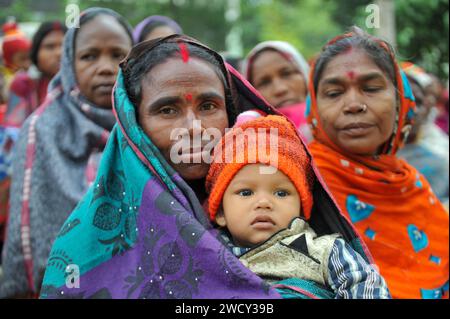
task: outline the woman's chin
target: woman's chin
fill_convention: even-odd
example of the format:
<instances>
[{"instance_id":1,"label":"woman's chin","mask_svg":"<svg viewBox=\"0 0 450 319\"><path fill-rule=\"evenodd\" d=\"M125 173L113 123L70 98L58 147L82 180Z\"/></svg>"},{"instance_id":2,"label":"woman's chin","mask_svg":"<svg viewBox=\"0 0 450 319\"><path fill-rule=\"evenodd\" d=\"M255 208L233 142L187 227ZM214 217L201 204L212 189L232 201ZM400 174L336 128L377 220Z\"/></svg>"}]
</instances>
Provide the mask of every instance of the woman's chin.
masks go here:
<instances>
[{"instance_id":1,"label":"woman's chin","mask_svg":"<svg viewBox=\"0 0 450 319\"><path fill-rule=\"evenodd\" d=\"M359 156L371 156L376 154L378 149L379 148L374 148L369 145L348 145L348 146L341 148L348 153Z\"/></svg>"},{"instance_id":2,"label":"woman's chin","mask_svg":"<svg viewBox=\"0 0 450 319\"><path fill-rule=\"evenodd\" d=\"M112 109L112 104L111 95L108 96L104 95L105 96L100 96L96 97L94 101L91 101L98 107L104 109Z\"/></svg>"}]
</instances>

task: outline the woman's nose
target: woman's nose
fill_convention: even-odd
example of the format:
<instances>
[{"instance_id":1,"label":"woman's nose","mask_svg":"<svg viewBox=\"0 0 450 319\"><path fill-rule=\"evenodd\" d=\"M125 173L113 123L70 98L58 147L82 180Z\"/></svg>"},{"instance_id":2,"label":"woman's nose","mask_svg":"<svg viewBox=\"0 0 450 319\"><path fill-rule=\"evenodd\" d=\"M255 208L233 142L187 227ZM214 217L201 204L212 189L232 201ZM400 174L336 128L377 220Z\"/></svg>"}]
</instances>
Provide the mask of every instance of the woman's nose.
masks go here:
<instances>
[{"instance_id":1,"label":"woman's nose","mask_svg":"<svg viewBox=\"0 0 450 319\"><path fill-rule=\"evenodd\" d=\"M98 70L99 74L104 75L112 75L116 74L119 67L120 66L111 59L106 57L99 61L99 68Z\"/></svg>"},{"instance_id":2,"label":"woman's nose","mask_svg":"<svg viewBox=\"0 0 450 319\"><path fill-rule=\"evenodd\" d=\"M192 110L188 110L186 114L185 121L185 127L188 129L190 136L193 136L200 133L204 130L204 123L202 123L201 119L199 119L196 113Z\"/></svg>"},{"instance_id":3,"label":"woman's nose","mask_svg":"<svg viewBox=\"0 0 450 319\"><path fill-rule=\"evenodd\" d=\"M282 96L289 92L289 88L287 84L284 80L278 78L274 78L272 83L273 87L272 93L277 97Z\"/></svg>"},{"instance_id":4,"label":"woman's nose","mask_svg":"<svg viewBox=\"0 0 450 319\"><path fill-rule=\"evenodd\" d=\"M354 101L356 102L351 102L345 105L343 110L345 114L353 114L364 113L367 109L367 105L362 102Z\"/></svg>"},{"instance_id":5,"label":"woman's nose","mask_svg":"<svg viewBox=\"0 0 450 319\"><path fill-rule=\"evenodd\" d=\"M355 90L350 89L347 93L346 99L344 101L344 105L343 112L346 114L355 114L359 113L364 112L367 110L367 106Z\"/></svg>"}]
</instances>

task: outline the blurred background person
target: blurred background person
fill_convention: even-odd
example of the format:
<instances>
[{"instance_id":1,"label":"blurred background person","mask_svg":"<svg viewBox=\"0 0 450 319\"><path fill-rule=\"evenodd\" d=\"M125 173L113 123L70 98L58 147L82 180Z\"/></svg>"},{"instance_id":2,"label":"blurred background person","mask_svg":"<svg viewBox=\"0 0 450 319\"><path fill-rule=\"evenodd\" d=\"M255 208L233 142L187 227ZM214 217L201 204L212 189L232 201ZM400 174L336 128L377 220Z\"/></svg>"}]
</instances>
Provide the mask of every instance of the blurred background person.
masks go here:
<instances>
[{"instance_id":1,"label":"blurred background person","mask_svg":"<svg viewBox=\"0 0 450 319\"><path fill-rule=\"evenodd\" d=\"M302 54L296 50L293 46L288 43L280 41L268 41L259 44L251 50L246 59L243 66L244 75L247 79L262 95L268 102L291 120L302 134L306 141L310 141L312 137L310 130L306 122L305 113L309 71L309 66Z\"/></svg>"},{"instance_id":2,"label":"blurred background person","mask_svg":"<svg viewBox=\"0 0 450 319\"><path fill-rule=\"evenodd\" d=\"M64 41L60 70L50 83L48 95L43 105L25 121L15 147L12 168L10 206L2 261L3 275L0 279L0 298L15 297L35 297L39 292L43 275L52 244L67 217L78 203L96 176L98 164L112 128L116 121L112 108L112 92L119 69L119 64L126 56L132 47L132 30L127 21L113 10L102 8L90 8L82 13L80 19L80 28L72 28L67 31Z\"/></svg>"},{"instance_id":3,"label":"blurred background person","mask_svg":"<svg viewBox=\"0 0 450 319\"><path fill-rule=\"evenodd\" d=\"M16 73L21 70L27 70L31 65L30 55L31 43L19 29L15 22L9 22L4 24L2 28L4 35L2 46L3 66L0 65L0 72L3 76L5 82L4 87L4 91L6 94L5 98L7 98L10 85Z\"/></svg>"},{"instance_id":4,"label":"blurred background person","mask_svg":"<svg viewBox=\"0 0 450 319\"><path fill-rule=\"evenodd\" d=\"M3 122L6 109L6 103L9 93L10 86L15 74L19 71L28 69L31 64L29 54L31 47L31 43L19 29L15 22L7 22L1 27L4 34L2 45L3 66L1 63L0 65L1 99L4 103L0 103L0 118ZM10 152L12 148L13 142L17 137L18 130L14 128L6 128L0 125L0 254L2 249L3 239L5 235L5 225L7 217L8 199L8 192L10 184L9 174ZM2 261L0 256L0 266Z\"/></svg>"},{"instance_id":5,"label":"blurred background person","mask_svg":"<svg viewBox=\"0 0 450 319\"><path fill-rule=\"evenodd\" d=\"M66 28L60 21L50 21L42 24L33 37L30 55L32 64L27 72L21 71L17 73L10 86L7 109L4 119L4 124L19 127L23 122L39 105L43 103L47 94L47 90L49 82L59 71L60 65L62 45Z\"/></svg>"},{"instance_id":6,"label":"blurred background person","mask_svg":"<svg viewBox=\"0 0 450 319\"><path fill-rule=\"evenodd\" d=\"M136 26L133 32L133 36L135 43L139 43L145 41L150 40L161 37L162 38L174 34L183 34L183 31L179 24L170 18L165 16L154 15L145 19Z\"/></svg>"},{"instance_id":7,"label":"blurred background person","mask_svg":"<svg viewBox=\"0 0 450 319\"><path fill-rule=\"evenodd\" d=\"M33 65L26 71L19 70L16 74L10 86L7 103L4 107L4 111L0 125L0 217L0 242L2 242L4 237L5 224L7 219L8 211L10 181L12 152L14 144L18 137L20 127L25 120L37 107L43 103L46 97L49 83L59 70L60 64L62 44L66 28L61 22L55 21L43 23L39 28L33 37L30 54Z\"/></svg>"},{"instance_id":8,"label":"blurred background person","mask_svg":"<svg viewBox=\"0 0 450 319\"><path fill-rule=\"evenodd\" d=\"M436 195L440 200L448 209L449 193L449 181L447 177L449 174L449 158L448 154L449 142L448 136L434 123L430 115L434 104L426 101L427 96L426 91L432 85L433 79L423 69L411 63L402 63L402 68L405 72L411 85L412 91L416 101L416 116L409 135L403 148L399 150L398 155L403 158L410 164L414 166L427 179Z\"/></svg>"},{"instance_id":9,"label":"blurred background person","mask_svg":"<svg viewBox=\"0 0 450 319\"><path fill-rule=\"evenodd\" d=\"M448 135L449 131L449 97L448 84L446 88L438 77L433 74L429 74L431 80L431 84L425 89L425 93L427 97L427 102L433 106L432 114L432 118L439 128L443 131Z\"/></svg>"}]
</instances>

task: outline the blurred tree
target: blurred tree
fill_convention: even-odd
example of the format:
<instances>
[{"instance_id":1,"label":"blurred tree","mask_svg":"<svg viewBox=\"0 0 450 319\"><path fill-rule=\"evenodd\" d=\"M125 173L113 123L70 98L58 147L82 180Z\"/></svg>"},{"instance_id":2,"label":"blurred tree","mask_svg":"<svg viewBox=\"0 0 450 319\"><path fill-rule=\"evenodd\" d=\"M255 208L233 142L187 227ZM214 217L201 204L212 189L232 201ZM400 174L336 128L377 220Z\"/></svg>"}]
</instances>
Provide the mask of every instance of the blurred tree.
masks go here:
<instances>
[{"instance_id":1,"label":"blurred tree","mask_svg":"<svg viewBox=\"0 0 450 319\"><path fill-rule=\"evenodd\" d=\"M147 17L153 15L165 15L171 17L181 25L185 33L198 39L217 50L220 51L225 49L225 39L230 27L226 25L224 13L225 9L225 0L151 0L153 1L145 0L130 1L118 0L78 0L81 10L94 6L111 8L126 17L130 23L134 26Z\"/></svg>"},{"instance_id":2,"label":"blurred tree","mask_svg":"<svg viewBox=\"0 0 450 319\"><path fill-rule=\"evenodd\" d=\"M399 59L411 61L420 65L430 72L434 73L442 79L448 79L449 75L449 0L394 0L397 30L397 50ZM333 19L344 30L355 24L372 34L374 33L374 29L367 29L365 25L365 21L368 14L365 11L365 7L374 1L362 0L348 0L346 1L340 1L332 15ZM336 2L333 0L325 0L328 2Z\"/></svg>"},{"instance_id":3,"label":"blurred tree","mask_svg":"<svg viewBox=\"0 0 450 319\"><path fill-rule=\"evenodd\" d=\"M368 14L364 9L374 1L365 0L241 0L241 15L238 21L242 26L242 40L245 54L258 42L277 39L290 42L302 52L306 58L311 58L330 38L346 30L352 25L357 25L373 34L375 29L367 29L365 24ZM228 0L51 0L0 0L0 23L4 22L8 16L15 16L18 22L31 21L41 22L48 19L65 19L65 4L76 3L83 9L93 6L100 6L112 8L126 17L133 26L149 15L159 14L168 16L178 21L187 34L192 36L207 44L217 51L225 50L225 40L232 27L225 21L225 10ZM419 64L428 70L448 79L448 69L449 51L448 47L449 33L449 25L448 0L395 0L396 9L397 41L399 56Z\"/></svg>"},{"instance_id":4,"label":"blurred tree","mask_svg":"<svg viewBox=\"0 0 450 319\"><path fill-rule=\"evenodd\" d=\"M369 4L373 3L373 0L348 0L344 1L339 1L339 4L334 5L334 9L331 13L332 18L334 22L338 24L342 30L346 30L353 25L359 25L365 21L361 19L365 13L364 8ZM330 3L336 3L336 0L325 0L325 2Z\"/></svg>"},{"instance_id":5,"label":"blurred tree","mask_svg":"<svg viewBox=\"0 0 450 319\"><path fill-rule=\"evenodd\" d=\"M400 53L402 58L412 61L420 65L430 72L434 73L443 79L448 79L449 73L449 0L396 0L397 31L398 29L397 39Z\"/></svg>"},{"instance_id":6,"label":"blurred tree","mask_svg":"<svg viewBox=\"0 0 450 319\"><path fill-rule=\"evenodd\" d=\"M244 44L247 52L259 42L267 40L280 40L288 42L295 46L307 59L313 57L327 40L340 32L339 26L332 19L331 14L335 9L335 3L321 0L255 0L245 6L243 11L244 25ZM252 14L255 18L251 18Z\"/></svg>"}]
</instances>

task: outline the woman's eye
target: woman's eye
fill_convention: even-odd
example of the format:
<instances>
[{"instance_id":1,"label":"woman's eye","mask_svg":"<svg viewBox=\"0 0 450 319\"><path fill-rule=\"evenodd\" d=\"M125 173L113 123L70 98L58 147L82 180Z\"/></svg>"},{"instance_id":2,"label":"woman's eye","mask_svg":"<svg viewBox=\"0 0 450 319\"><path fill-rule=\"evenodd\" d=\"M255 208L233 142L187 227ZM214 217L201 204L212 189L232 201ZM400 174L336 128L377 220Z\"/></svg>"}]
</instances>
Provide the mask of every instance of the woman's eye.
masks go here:
<instances>
[{"instance_id":1,"label":"woman's eye","mask_svg":"<svg viewBox=\"0 0 450 319\"><path fill-rule=\"evenodd\" d=\"M285 197L289 196L289 192L282 190L278 190L280 191L276 191L275 194L278 197Z\"/></svg>"},{"instance_id":2,"label":"woman's eye","mask_svg":"<svg viewBox=\"0 0 450 319\"><path fill-rule=\"evenodd\" d=\"M176 109L175 109L171 107L164 107L159 110L159 113L163 115L173 115L177 113Z\"/></svg>"},{"instance_id":3,"label":"woman's eye","mask_svg":"<svg viewBox=\"0 0 450 319\"><path fill-rule=\"evenodd\" d=\"M43 45L42 48L44 50L52 51L52 50L56 49L56 45L52 44L45 44L47 45Z\"/></svg>"},{"instance_id":4,"label":"woman's eye","mask_svg":"<svg viewBox=\"0 0 450 319\"><path fill-rule=\"evenodd\" d=\"M114 53L113 56L115 59L123 60L126 56L126 54L119 52L118 53Z\"/></svg>"},{"instance_id":5,"label":"woman's eye","mask_svg":"<svg viewBox=\"0 0 450 319\"><path fill-rule=\"evenodd\" d=\"M333 91L328 91L325 93L326 97L332 98L339 97L337 96L341 95L342 92L337 90L331 90Z\"/></svg>"},{"instance_id":6,"label":"woman's eye","mask_svg":"<svg viewBox=\"0 0 450 319\"><path fill-rule=\"evenodd\" d=\"M251 190L247 189L243 190L241 190L236 193L239 195L245 197L251 196L254 193Z\"/></svg>"},{"instance_id":7,"label":"woman's eye","mask_svg":"<svg viewBox=\"0 0 450 319\"><path fill-rule=\"evenodd\" d=\"M86 54L81 56L81 60L86 61L92 61L96 59L96 56L93 54Z\"/></svg>"},{"instance_id":8,"label":"woman's eye","mask_svg":"<svg viewBox=\"0 0 450 319\"><path fill-rule=\"evenodd\" d=\"M268 79L264 79L257 83L256 87L258 88L263 87L270 85L271 81Z\"/></svg>"},{"instance_id":9,"label":"woman's eye","mask_svg":"<svg viewBox=\"0 0 450 319\"><path fill-rule=\"evenodd\" d=\"M363 89L365 90L364 91L371 93L375 93L381 90L381 88L379 87L367 87Z\"/></svg>"},{"instance_id":10,"label":"woman's eye","mask_svg":"<svg viewBox=\"0 0 450 319\"><path fill-rule=\"evenodd\" d=\"M204 103L201 107L202 110L205 111L210 111L215 109L216 107L216 105L212 103Z\"/></svg>"},{"instance_id":11,"label":"woman's eye","mask_svg":"<svg viewBox=\"0 0 450 319\"><path fill-rule=\"evenodd\" d=\"M282 72L281 71L281 76L284 77L289 77L295 73L296 73L295 71L291 70L287 70Z\"/></svg>"}]
</instances>

